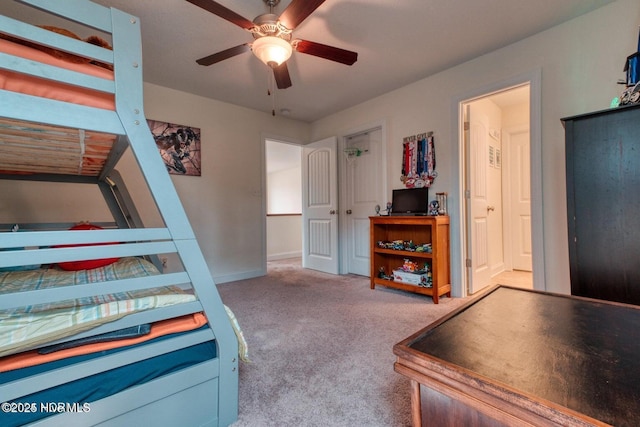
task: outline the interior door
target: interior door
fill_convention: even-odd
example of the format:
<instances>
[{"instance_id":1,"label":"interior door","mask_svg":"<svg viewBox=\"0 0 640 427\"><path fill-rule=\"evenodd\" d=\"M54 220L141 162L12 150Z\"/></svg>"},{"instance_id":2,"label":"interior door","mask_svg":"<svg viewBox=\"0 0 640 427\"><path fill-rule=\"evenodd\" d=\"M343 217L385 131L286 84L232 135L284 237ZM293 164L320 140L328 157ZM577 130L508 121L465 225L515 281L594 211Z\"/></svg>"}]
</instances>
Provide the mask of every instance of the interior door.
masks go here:
<instances>
[{"instance_id":1,"label":"interior door","mask_svg":"<svg viewBox=\"0 0 640 427\"><path fill-rule=\"evenodd\" d=\"M488 129L484 122L474 112L473 105L466 105L465 143L467 150L467 163L466 188L468 193L467 232L467 259L470 259L469 293L472 294L484 288L490 283L491 273L489 262L489 250L488 217L491 211L491 207L488 202L487 172L488 164Z\"/></svg>"},{"instance_id":2,"label":"interior door","mask_svg":"<svg viewBox=\"0 0 640 427\"><path fill-rule=\"evenodd\" d=\"M516 270L532 271L531 217L530 165L530 142L529 127L510 132L509 162L510 166L510 174L511 226L512 268Z\"/></svg>"},{"instance_id":3,"label":"interior door","mask_svg":"<svg viewBox=\"0 0 640 427\"><path fill-rule=\"evenodd\" d=\"M345 145L346 151L353 150L352 154L346 156L346 206L341 212L345 221L346 238L346 250L347 272L365 276L370 276L370 248L369 217L376 214L375 205L383 206L382 177L382 132L381 128L375 128L346 138Z\"/></svg>"},{"instance_id":4,"label":"interior door","mask_svg":"<svg viewBox=\"0 0 640 427\"><path fill-rule=\"evenodd\" d=\"M303 232L302 264L304 268L308 268L338 275L339 269L338 246L338 216L337 161L336 157L337 149L337 137L333 137L305 145L302 152L302 210Z\"/></svg>"}]
</instances>

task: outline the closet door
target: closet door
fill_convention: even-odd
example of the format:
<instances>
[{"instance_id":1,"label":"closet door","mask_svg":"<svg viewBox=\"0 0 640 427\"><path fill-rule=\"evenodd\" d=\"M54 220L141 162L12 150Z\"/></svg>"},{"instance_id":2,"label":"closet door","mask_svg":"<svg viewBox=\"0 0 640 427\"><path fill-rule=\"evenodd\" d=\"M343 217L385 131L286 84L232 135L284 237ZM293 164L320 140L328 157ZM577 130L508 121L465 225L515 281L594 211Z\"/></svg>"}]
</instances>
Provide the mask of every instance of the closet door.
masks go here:
<instances>
[{"instance_id":1,"label":"closet door","mask_svg":"<svg viewBox=\"0 0 640 427\"><path fill-rule=\"evenodd\" d=\"M572 294L594 298L640 305L640 163L640 107L635 106L615 109L564 119L566 138L566 170L568 231Z\"/></svg>"}]
</instances>

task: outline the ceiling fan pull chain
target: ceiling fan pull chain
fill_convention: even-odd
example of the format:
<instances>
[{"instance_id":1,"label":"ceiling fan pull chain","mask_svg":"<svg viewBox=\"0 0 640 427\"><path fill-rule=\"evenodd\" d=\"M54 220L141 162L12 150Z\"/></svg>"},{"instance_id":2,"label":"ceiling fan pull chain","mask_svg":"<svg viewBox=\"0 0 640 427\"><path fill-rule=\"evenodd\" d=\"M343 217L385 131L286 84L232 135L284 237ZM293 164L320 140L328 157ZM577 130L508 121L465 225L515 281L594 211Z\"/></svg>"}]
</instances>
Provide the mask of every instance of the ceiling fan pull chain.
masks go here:
<instances>
[{"instance_id":1,"label":"ceiling fan pull chain","mask_svg":"<svg viewBox=\"0 0 640 427\"><path fill-rule=\"evenodd\" d=\"M276 100L276 93L275 89L273 90L272 91L272 116L275 116ZM270 81L273 88L275 85L275 83L274 78L272 73L269 73L271 77L270 76Z\"/></svg>"},{"instance_id":2,"label":"ceiling fan pull chain","mask_svg":"<svg viewBox=\"0 0 640 427\"><path fill-rule=\"evenodd\" d=\"M275 85L275 79L270 69L267 72L267 95L271 97L272 101L272 116L275 116L275 96L276 92L274 87Z\"/></svg>"}]
</instances>

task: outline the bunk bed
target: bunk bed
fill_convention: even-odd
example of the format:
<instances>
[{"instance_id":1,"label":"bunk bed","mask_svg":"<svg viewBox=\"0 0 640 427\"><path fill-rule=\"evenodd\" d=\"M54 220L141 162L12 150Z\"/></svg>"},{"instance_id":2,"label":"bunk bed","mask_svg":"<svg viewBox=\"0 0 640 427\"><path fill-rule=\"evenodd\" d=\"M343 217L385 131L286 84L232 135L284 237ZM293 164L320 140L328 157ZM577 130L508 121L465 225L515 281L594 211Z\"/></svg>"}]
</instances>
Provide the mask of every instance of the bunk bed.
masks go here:
<instances>
[{"instance_id":1,"label":"bunk bed","mask_svg":"<svg viewBox=\"0 0 640 427\"><path fill-rule=\"evenodd\" d=\"M81 218L69 218L68 222L0 224L0 425L159 425L229 425L238 418L238 350L244 348L241 334L229 309L223 304L189 222L147 126L143 108L140 21L134 16L84 0L21 0L24 4L101 35L98 43L35 24L0 15L0 179L63 184L94 184L103 198L114 221L78 225ZM127 149L131 150L165 226L146 228L116 167ZM163 273L159 254L172 254L183 266L176 271Z\"/></svg>"}]
</instances>

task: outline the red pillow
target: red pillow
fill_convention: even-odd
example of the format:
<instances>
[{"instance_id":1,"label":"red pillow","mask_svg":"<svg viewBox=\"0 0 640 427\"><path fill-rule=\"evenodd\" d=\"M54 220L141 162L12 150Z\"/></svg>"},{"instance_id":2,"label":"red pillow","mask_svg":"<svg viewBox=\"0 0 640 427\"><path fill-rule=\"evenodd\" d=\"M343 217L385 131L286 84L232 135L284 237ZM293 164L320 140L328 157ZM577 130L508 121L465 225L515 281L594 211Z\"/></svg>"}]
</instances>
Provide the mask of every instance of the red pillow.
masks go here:
<instances>
[{"instance_id":1,"label":"red pillow","mask_svg":"<svg viewBox=\"0 0 640 427\"><path fill-rule=\"evenodd\" d=\"M119 260L119 258L105 258L103 259L99 259L63 262L58 263L59 268L70 271L87 270L107 266ZM102 227L87 223L83 223L71 227L70 230L101 230ZM117 244L115 243L92 244L74 245L60 245L54 247L63 247L86 246Z\"/></svg>"}]
</instances>

